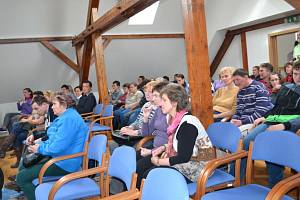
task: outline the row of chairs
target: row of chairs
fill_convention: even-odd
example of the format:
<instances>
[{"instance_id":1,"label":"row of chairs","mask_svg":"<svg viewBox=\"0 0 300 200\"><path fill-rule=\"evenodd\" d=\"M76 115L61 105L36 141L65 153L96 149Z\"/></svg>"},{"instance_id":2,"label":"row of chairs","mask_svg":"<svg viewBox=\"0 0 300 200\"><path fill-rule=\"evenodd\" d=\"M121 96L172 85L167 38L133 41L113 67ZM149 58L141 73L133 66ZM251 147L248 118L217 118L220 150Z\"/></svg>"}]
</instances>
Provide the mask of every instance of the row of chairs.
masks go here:
<instances>
[{"instance_id":1,"label":"row of chairs","mask_svg":"<svg viewBox=\"0 0 300 200\"><path fill-rule=\"evenodd\" d=\"M207 130L209 136L214 146L217 148L228 150L231 154L222 158L218 158L207 163L206 167L202 170L197 183L184 184L180 186L181 190L178 189L183 195L181 199L185 199L186 190L193 199L266 199L264 198L273 199L291 199L289 196L282 196L291 189L300 184L300 175L297 174L284 180L276 185L272 190L268 188L255 184L251 184L252 174L251 176L253 160L263 160L290 167L299 173L300 169L299 152L300 144L300 140L298 136L292 133L284 131L266 132L258 136L254 143L250 147L249 152L241 151L241 133L237 128L229 123L220 123L213 123ZM37 199L47 199L49 193L49 199L60 199L61 195L77 195L79 190L82 195L89 188L88 196L106 197L106 199L131 199L143 198L144 188L141 192L136 189L136 180L135 169L136 165L135 156L135 150L130 147L119 147L113 154L110 159L108 166L104 165L103 155L108 156L107 151L99 150L99 144L96 144L97 147L92 148L91 146L96 138L105 138L103 143L107 143L107 138L101 134L93 137L86 152L93 152L98 155L96 159L100 164L98 168L86 169L87 164L84 164L83 171L68 175L60 179L56 182L44 183L42 177L46 169L42 169L39 178L40 185L37 188L36 193ZM109 181L109 176L113 176L124 181L128 191L117 195L108 197ZM240 159L248 156L246 185L240 187L239 173ZM220 166L232 162L235 161L235 177L217 168ZM152 188L150 193L161 195L171 196L167 190L160 190L165 186L161 185L158 187L145 184L147 188ZM89 176L94 173L100 173L100 185L92 184L91 179L85 178L79 182L76 178ZM161 174L160 182L167 181L166 185L170 186L171 193L175 192L172 187L173 182L167 177L163 178ZM227 187L230 182L235 188L231 189L219 190L221 188ZM63 199L72 199L76 196L64 196ZM164 194L157 194L156 190L163 192ZM48 166L54 163L54 161L49 161ZM168 199L166 198L152 198L155 199ZM75 190L70 187L77 187ZM82 196L79 198L84 198L87 196ZM56 161L61 160L57 157ZM102 144L104 149L106 145ZM154 172L158 174L163 172Z\"/></svg>"},{"instance_id":2,"label":"row of chairs","mask_svg":"<svg viewBox=\"0 0 300 200\"><path fill-rule=\"evenodd\" d=\"M105 163L107 155L106 152L106 147L107 137L103 135L97 135L92 137L87 149L82 153L67 156L53 159L47 162L40 172L38 181L40 181L36 189L35 194L37 200L56 199L56 200L65 199L78 199L82 198L97 199L116 199L131 198L138 198L144 200L156 199L189 200L189 195L185 179L178 171L171 169L164 168L155 170L149 174L146 180L142 182L142 193L136 189L136 184L137 176L135 172L136 170L136 153L134 148L126 146L117 147L109 159L108 167ZM59 178L56 182L55 180L44 182L43 177L45 172L49 166L61 160L73 158L77 156L85 156L83 171L73 173ZM109 189L110 177L114 177L124 181L127 191L113 196L109 196ZM100 163L98 167L87 169L87 159L93 159ZM98 185L90 176L95 174L100 174ZM165 192L170 186L177 191L171 193Z\"/></svg>"}]
</instances>

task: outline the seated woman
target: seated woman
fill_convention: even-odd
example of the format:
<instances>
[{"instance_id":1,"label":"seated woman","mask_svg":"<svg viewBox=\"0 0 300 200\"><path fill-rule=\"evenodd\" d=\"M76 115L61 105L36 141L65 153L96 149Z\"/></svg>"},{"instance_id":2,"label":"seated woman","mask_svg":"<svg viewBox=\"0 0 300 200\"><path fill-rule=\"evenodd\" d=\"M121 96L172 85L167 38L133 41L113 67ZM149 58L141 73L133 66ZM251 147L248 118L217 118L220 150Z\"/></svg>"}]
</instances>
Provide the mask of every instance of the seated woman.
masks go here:
<instances>
[{"instance_id":1,"label":"seated woman","mask_svg":"<svg viewBox=\"0 0 300 200\"><path fill-rule=\"evenodd\" d=\"M213 109L214 113L213 117L215 122L221 121L223 118L230 119L231 117L235 112L236 101L237 95L239 88L233 83L233 79L232 75L235 69L232 67L224 67L220 69L219 75L223 83L224 83L224 87L218 89L215 94L213 98Z\"/></svg>"},{"instance_id":2,"label":"seated woman","mask_svg":"<svg viewBox=\"0 0 300 200\"><path fill-rule=\"evenodd\" d=\"M33 93L31 89L29 88L24 88L23 91L23 99L18 100L17 105L17 107L20 112L21 113L9 113L5 114L4 120L3 123L2 128L0 128L0 131L9 131L10 133L13 123L14 122L18 120L20 116L26 116L30 115L32 111L31 104L33 96Z\"/></svg>"},{"instance_id":3,"label":"seated woman","mask_svg":"<svg viewBox=\"0 0 300 200\"><path fill-rule=\"evenodd\" d=\"M75 106L75 101L68 95L59 93L55 95L52 108L54 112L54 114L58 116L48 128L47 131L47 137L45 141L39 139L35 141L32 135L27 138L27 142L31 145L27 148L32 152L55 158L56 157L82 152L84 145L86 136L88 132L88 128L79 114L73 107ZM34 195L35 188L31 181L38 177L40 170L45 162L41 162L28 168L20 167L17 176L17 183L28 199L35 199L35 193ZM45 175L48 176L54 176L65 175L79 170L82 162L82 158L75 158L73 159L64 160L54 164L48 169ZM38 109L44 109L42 104Z\"/></svg>"},{"instance_id":4,"label":"seated woman","mask_svg":"<svg viewBox=\"0 0 300 200\"><path fill-rule=\"evenodd\" d=\"M121 135L136 136L142 136L141 130L142 130L143 119L144 113L145 108L150 107L151 105L154 105L152 91L153 86L154 86L158 83L154 81L152 81L145 85L145 95L148 102L143 106L137 118L133 123L128 126L121 128L120 133ZM117 145L125 145L134 146L139 140L141 138L137 138L138 140L132 140L128 141L128 139L117 138L113 136L114 140L119 144ZM148 116L150 120L154 115L155 111L157 107L156 106L152 106L150 113Z\"/></svg>"},{"instance_id":5,"label":"seated woman","mask_svg":"<svg viewBox=\"0 0 300 200\"><path fill-rule=\"evenodd\" d=\"M282 79L282 82L285 83L291 83L295 82L293 80L292 70L293 72L293 66L292 62L287 62L284 67L284 71L286 76Z\"/></svg>"},{"instance_id":6,"label":"seated woman","mask_svg":"<svg viewBox=\"0 0 300 200\"><path fill-rule=\"evenodd\" d=\"M144 109L143 123L141 131L142 136L148 136L153 135L154 137L153 143L148 144L150 143L145 144L143 148L141 148L140 152L138 152L137 160L138 160L151 154L151 150L167 143L168 139L167 132L168 123L167 125L167 115L163 113L160 107L161 103L162 99L161 101L160 93L163 89L169 83L165 82L161 82L159 83L153 87L153 95L152 93L154 105L152 105L148 108ZM154 106L157 107L157 108L152 119L149 119L149 116L150 112Z\"/></svg>"},{"instance_id":7,"label":"seated woman","mask_svg":"<svg viewBox=\"0 0 300 200\"><path fill-rule=\"evenodd\" d=\"M271 99L272 104L275 104L276 102L278 91L280 90L281 86L281 77L279 73L272 72L274 73L271 73L270 77L270 81L272 88L272 93L270 97Z\"/></svg>"},{"instance_id":8,"label":"seated woman","mask_svg":"<svg viewBox=\"0 0 300 200\"><path fill-rule=\"evenodd\" d=\"M211 143L205 130L200 121L194 116L188 113L189 103L189 98L184 88L176 84L169 84L160 93L162 99L161 108L163 113L168 115L168 121L169 127L167 128L168 140L168 144L159 147L152 151L152 154L137 162L137 168L138 180L137 185L140 186L142 178L145 178L151 169L158 167L171 167L176 169L182 173L186 178L188 182L196 180L201 170L206 163L203 161L196 162L191 160L192 156L197 156L198 152L197 144L203 147L212 147Z\"/></svg>"}]
</instances>

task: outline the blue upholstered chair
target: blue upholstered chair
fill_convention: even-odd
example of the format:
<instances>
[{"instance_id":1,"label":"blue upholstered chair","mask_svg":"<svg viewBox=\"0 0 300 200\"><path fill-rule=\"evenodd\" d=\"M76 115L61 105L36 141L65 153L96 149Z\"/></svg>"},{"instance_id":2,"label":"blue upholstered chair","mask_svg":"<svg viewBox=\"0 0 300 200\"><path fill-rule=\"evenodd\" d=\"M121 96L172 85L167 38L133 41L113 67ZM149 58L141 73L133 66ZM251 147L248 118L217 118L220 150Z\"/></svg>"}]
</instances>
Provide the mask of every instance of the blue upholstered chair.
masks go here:
<instances>
[{"instance_id":1,"label":"blue upholstered chair","mask_svg":"<svg viewBox=\"0 0 300 200\"><path fill-rule=\"evenodd\" d=\"M274 131L268 132L264 132L257 136L254 142L250 144L249 153L247 162L246 181L246 185L234 188L212 192L207 194L200 199L205 200L252 200L265 200L263 199L272 200L276 200L280 199L287 200L291 200L293 199L285 194L292 189L300 186L300 173L299 175L300 167L300 137L293 133L286 131ZM281 181L275 185L272 189L256 184L251 184L252 178L252 172L253 160L259 160L266 161L280 165L289 167L298 173Z\"/></svg>"},{"instance_id":2,"label":"blue upholstered chair","mask_svg":"<svg viewBox=\"0 0 300 200\"><path fill-rule=\"evenodd\" d=\"M113 129L113 105L110 104L105 106L102 113L100 117L96 118L90 124L90 129L92 133L92 135L99 134L105 134L110 140Z\"/></svg>"},{"instance_id":3,"label":"blue upholstered chair","mask_svg":"<svg viewBox=\"0 0 300 200\"><path fill-rule=\"evenodd\" d=\"M100 104L97 104L94 108L93 112L86 113L82 113L81 115L84 120L88 123L92 123L90 122L96 119L96 118L101 116L103 108L103 104L102 103L98 103Z\"/></svg>"},{"instance_id":4,"label":"blue upholstered chair","mask_svg":"<svg viewBox=\"0 0 300 200\"><path fill-rule=\"evenodd\" d=\"M42 184L37 187L35 192L37 200L46 199L52 200L54 199L58 200L69 199L76 199L94 197L98 198L108 196L110 176L116 177L124 182L127 190L136 190L136 154L135 150L131 147L125 146L117 147L110 158L109 166L97 167L66 175L62 178L56 182L53 182ZM99 185L92 179L87 176L100 173ZM103 137L101 135L91 138L98 137ZM105 182L104 179L104 175L106 175ZM95 159L99 162L101 160Z\"/></svg>"},{"instance_id":5,"label":"blue upholstered chair","mask_svg":"<svg viewBox=\"0 0 300 200\"><path fill-rule=\"evenodd\" d=\"M186 181L182 174L176 170L169 168L156 168L152 170L151 170L148 175L143 181L141 189L141 200L152 200L156 199L171 200L188 200L189 198L188 187L187 189Z\"/></svg>"},{"instance_id":6,"label":"blue upholstered chair","mask_svg":"<svg viewBox=\"0 0 300 200\"><path fill-rule=\"evenodd\" d=\"M145 180L144 178L141 185L141 191L137 190L132 190L120 193L103 199L104 200L120 200L118 199L127 200L137 200L135 199L144 200L189 200L189 195L187 186L186 181L182 174L176 170L171 168L165 168L156 168L150 171Z\"/></svg>"},{"instance_id":7,"label":"blue upholstered chair","mask_svg":"<svg viewBox=\"0 0 300 200\"><path fill-rule=\"evenodd\" d=\"M200 199L205 193L210 191L228 187L233 185L238 186L240 185L240 175L239 170L235 170L235 174L234 176L227 172L221 169L216 168L222 165L227 164L231 161L235 161L235 167L240 167L240 159L235 160L233 153L236 153L242 150L242 139L241 141L242 136L240 130L236 126L231 123L227 122L217 122L210 125L207 130L207 133L211 142L215 149L220 149L229 153L227 156L226 162L220 162L220 159L216 159L209 161L206 167L201 172L197 182L192 183L188 184L189 192L190 196L192 196L196 199ZM219 165L215 165L213 172L209 177L204 180L202 179L202 175L205 174L206 169L210 166L211 163L216 163Z\"/></svg>"},{"instance_id":8,"label":"blue upholstered chair","mask_svg":"<svg viewBox=\"0 0 300 200\"><path fill-rule=\"evenodd\" d=\"M71 181L66 178L71 176L71 174L63 177L46 177L46 179L43 179L43 176L48 167L56 162L61 160L68 159L80 156L83 156L83 170L75 173L82 173L87 170L88 160L89 159L97 160L99 168L104 165L105 159L106 147L107 141L107 137L103 135L99 135L93 137L86 147L87 147L84 152L57 158L52 159L45 164L41 170L39 176L39 185L36 189L36 199L48 199L48 196L53 185L59 182L62 183L69 182L63 186L61 191L57 194L59 200L61 196L67 199L72 197L76 197L77 194L73 194L76 196L72 196L72 194L65 194L64 191L68 191L71 188L75 190L81 191L80 187L79 189L80 184L89 184L94 186L94 187L90 186L91 190L89 191L91 195L95 194L95 195L99 194L99 190L97 185L92 179L86 178L79 180ZM94 189L95 185L97 189Z\"/></svg>"}]
</instances>

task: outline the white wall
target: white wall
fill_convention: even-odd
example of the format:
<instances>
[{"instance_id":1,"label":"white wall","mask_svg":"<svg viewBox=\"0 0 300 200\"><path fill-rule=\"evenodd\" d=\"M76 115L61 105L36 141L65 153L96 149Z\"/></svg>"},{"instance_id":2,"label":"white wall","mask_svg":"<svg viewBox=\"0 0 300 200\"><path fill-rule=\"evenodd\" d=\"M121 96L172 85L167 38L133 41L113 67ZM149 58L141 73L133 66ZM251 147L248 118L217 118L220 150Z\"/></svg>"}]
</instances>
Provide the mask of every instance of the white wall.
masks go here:
<instances>
[{"instance_id":1,"label":"white wall","mask_svg":"<svg viewBox=\"0 0 300 200\"><path fill-rule=\"evenodd\" d=\"M268 34L285 30L292 29L300 26L298 25L300 24L280 24L282 25L273 26L268 28L262 29L256 31L248 32L247 35L247 43L248 53L249 71L252 71L252 67L255 65L259 65L261 63L265 62L269 62L269 53L268 38Z\"/></svg>"},{"instance_id":2,"label":"white wall","mask_svg":"<svg viewBox=\"0 0 300 200\"><path fill-rule=\"evenodd\" d=\"M137 75L143 75L149 78L153 78L166 75L172 79L174 74L180 72L187 75L187 72L185 56L184 40L182 39L136 39L132 40L113 40L105 50L105 60L108 83L109 87L114 80L120 80L122 85L125 82L137 81ZM96 78L94 65L90 70L90 79L94 81Z\"/></svg>"},{"instance_id":3,"label":"white wall","mask_svg":"<svg viewBox=\"0 0 300 200\"><path fill-rule=\"evenodd\" d=\"M205 0L206 23L208 35L209 57L210 62L212 62L225 37L226 30L231 30L256 23L262 19L273 18L276 16L283 16L295 9L283 0L250 0L252 1L244 0ZM268 60L267 34L276 29L272 28L270 29L263 29L247 33L248 56L249 66L253 66L262 62L267 62ZM242 67L242 62L240 42L240 37L236 36L223 59L219 66L219 68L223 66L231 66ZM215 79L218 74L214 74L213 78ZM288 25L286 27L291 27L294 25Z\"/></svg>"}]
</instances>

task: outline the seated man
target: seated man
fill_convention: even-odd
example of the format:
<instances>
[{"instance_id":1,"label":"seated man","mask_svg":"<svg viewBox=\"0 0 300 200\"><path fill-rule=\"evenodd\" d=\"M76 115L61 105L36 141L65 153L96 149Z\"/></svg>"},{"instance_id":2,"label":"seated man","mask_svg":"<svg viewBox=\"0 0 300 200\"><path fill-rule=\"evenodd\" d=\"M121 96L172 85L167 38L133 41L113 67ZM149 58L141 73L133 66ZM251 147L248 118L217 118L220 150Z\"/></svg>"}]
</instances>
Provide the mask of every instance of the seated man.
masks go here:
<instances>
[{"instance_id":1,"label":"seated man","mask_svg":"<svg viewBox=\"0 0 300 200\"><path fill-rule=\"evenodd\" d=\"M123 91L120 88L120 82L116 80L115 80L112 85L112 88L109 95L110 97L110 103L115 106L116 104L117 106L118 102L119 98L123 95Z\"/></svg>"},{"instance_id":2,"label":"seated man","mask_svg":"<svg viewBox=\"0 0 300 200\"><path fill-rule=\"evenodd\" d=\"M129 92L126 98L125 105L126 106L122 107L114 112L114 129L117 129L120 121L121 128L125 126L125 119L124 115L128 112L135 109L138 105L140 101L143 96L143 93L137 89L137 84L133 82L134 83L131 83L129 88Z\"/></svg>"},{"instance_id":3,"label":"seated man","mask_svg":"<svg viewBox=\"0 0 300 200\"><path fill-rule=\"evenodd\" d=\"M232 118L231 122L239 127L243 125L252 124L257 119L265 115L273 106L270 99L269 94L265 87L260 83L256 81L249 78L248 72L243 69L237 69L233 74L234 84L239 87L239 91L237 95L237 99L236 114Z\"/></svg>"},{"instance_id":4,"label":"seated man","mask_svg":"<svg viewBox=\"0 0 300 200\"><path fill-rule=\"evenodd\" d=\"M244 149L248 151L250 141L254 141L257 135L258 135L264 131L281 130L288 130L296 132L299 127L300 117L299 112L300 114L300 62L294 63L293 71L293 75L294 83L283 84L280 89L278 93L277 99L274 106L264 117L256 119L254 122L255 128L245 137L244 142ZM283 178L283 167L281 166L270 163L267 163L267 165L269 176L269 185L272 187ZM246 160L243 160L241 167L241 176L244 175L246 166Z\"/></svg>"},{"instance_id":5,"label":"seated man","mask_svg":"<svg viewBox=\"0 0 300 200\"><path fill-rule=\"evenodd\" d=\"M82 85L82 96L79 100L78 105L77 103L76 108L78 112L78 113L82 114L83 113L93 112L93 110L96 105L96 99L93 93L91 92L92 88L92 83L88 80L86 81L84 81Z\"/></svg>"}]
</instances>

